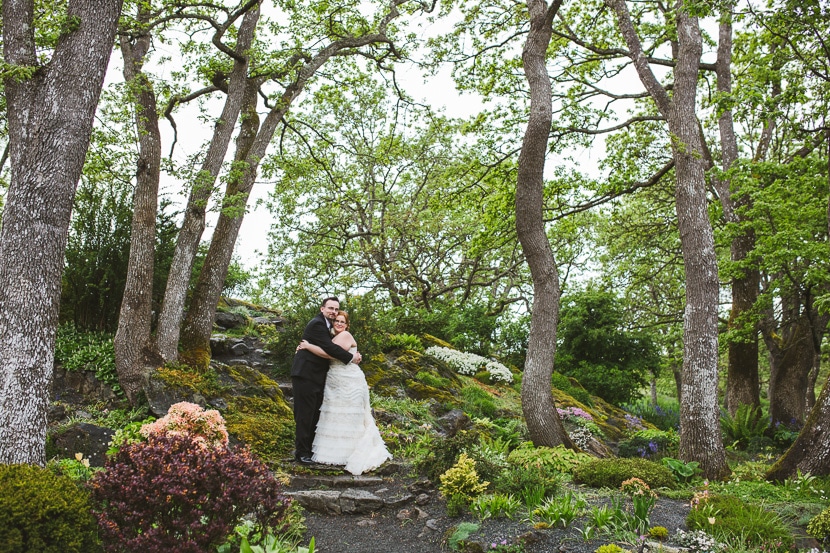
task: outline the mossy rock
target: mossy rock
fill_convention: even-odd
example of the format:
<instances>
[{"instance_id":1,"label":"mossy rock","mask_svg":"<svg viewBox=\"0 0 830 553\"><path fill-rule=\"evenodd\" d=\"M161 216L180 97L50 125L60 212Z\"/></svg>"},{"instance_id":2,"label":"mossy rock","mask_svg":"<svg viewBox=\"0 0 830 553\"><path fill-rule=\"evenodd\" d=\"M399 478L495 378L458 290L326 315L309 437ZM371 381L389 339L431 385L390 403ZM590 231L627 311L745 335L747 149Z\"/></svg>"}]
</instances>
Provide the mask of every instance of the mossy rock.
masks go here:
<instances>
[{"instance_id":1,"label":"mossy rock","mask_svg":"<svg viewBox=\"0 0 830 553\"><path fill-rule=\"evenodd\" d=\"M445 348L456 349L453 345L447 342L429 334L424 334L421 338L422 343L423 343L425 348L432 346L444 347Z\"/></svg>"},{"instance_id":2,"label":"mossy rock","mask_svg":"<svg viewBox=\"0 0 830 553\"><path fill-rule=\"evenodd\" d=\"M241 365L229 366L214 362L209 372L203 374L180 367L158 369L149 380L154 383L151 394L147 394L154 412L162 416L172 403L187 401L218 409L225 420L228 431L233 438L248 445L263 460L272 462L288 455L293 447L294 435L293 411L286 401L279 384L253 368Z\"/></svg>"},{"instance_id":3,"label":"mossy rock","mask_svg":"<svg viewBox=\"0 0 830 553\"><path fill-rule=\"evenodd\" d=\"M294 446L294 428L293 413L287 404L267 397L251 397L239 396L230 398L227 410L223 413L229 434L250 447L253 452L266 462L272 463L288 456Z\"/></svg>"},{"instance_id":4,"label":"mossy rock","mask_svg":"<svg viewBox=\"0 0 830 553\"><path fill-rule=\"evenodd\" d=\"M375 355L369 360L364 359L361 365L369 385L374 393L382 396L401 398L406 397L417 400L427 400L432 399L440 403L456 403L463 384L458 375L444 363L412 350L404 350ZM431 385L429 381L439 381L444 385L440 388ZM429 379L423 378L425 374L430 374L435 378Z\"/></svg>"},{"instance_id":5,"label":"mossy rock","mask_svg":"<svg viewBox=\"0 0 830 553\"><path fill-rule=\"evenodd\" d=\"M580 402L567 393L553 387L552 391L556 405L560 408L572 407L581 409L590 414L597 425L609 441L616 442L622 439L629 433L630 429L625 417L626 411L607 402L596 396L590 396L595 405L591 408ZM654 425L645 421L641 422L646 428L657 429Z\"/></svg>"}]
</instances>

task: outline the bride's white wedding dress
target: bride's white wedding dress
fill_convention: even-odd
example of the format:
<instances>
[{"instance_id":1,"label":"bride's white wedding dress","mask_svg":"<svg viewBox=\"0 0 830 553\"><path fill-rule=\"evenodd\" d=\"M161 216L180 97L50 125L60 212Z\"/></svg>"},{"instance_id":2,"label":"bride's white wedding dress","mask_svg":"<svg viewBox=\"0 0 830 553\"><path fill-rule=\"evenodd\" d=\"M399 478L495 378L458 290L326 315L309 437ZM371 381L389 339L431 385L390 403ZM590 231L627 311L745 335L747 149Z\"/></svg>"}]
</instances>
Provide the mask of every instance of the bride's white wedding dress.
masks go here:
<instances>
[{"instance_id":1,"label":"bride's white wedding dress","mask_svg":"<svg viewBox=\"0 0 830 553\"><path fill-rule=\"evenodd\" d=\"M359 366L353 363L347 365L338 360L332 360L324 391L324 397L312 449L314 462L338 465L345 465L345 470L354 475L358 475L378 467L392 457L385 446L371 412L369 389L363 373ZM356 348L349 350L354 353Z\"/></svg>"}]
</instances>

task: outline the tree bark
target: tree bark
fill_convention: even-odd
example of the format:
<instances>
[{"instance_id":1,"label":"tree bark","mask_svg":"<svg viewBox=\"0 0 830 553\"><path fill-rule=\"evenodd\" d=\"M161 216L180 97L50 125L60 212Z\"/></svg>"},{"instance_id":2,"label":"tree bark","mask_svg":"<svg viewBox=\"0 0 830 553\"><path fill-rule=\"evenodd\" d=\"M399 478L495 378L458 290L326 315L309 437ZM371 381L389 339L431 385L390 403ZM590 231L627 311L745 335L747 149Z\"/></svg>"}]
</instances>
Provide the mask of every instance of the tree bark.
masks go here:
<instances>
[{"instance_id":1,"label":"tree bark","mask_svg":"<svg viewBox=\"0 0 830 553\"><path fill-rule=\"evenodd\" d=\"M606 0L616 13L620 28L631 53L631 58L641 80L661 112L666 118L671 135L676 174L676 209L683 255L686 286L686 306L684 316L684 355L683 360L680 444L680 456L684 461L697 461L705 478L720 479L729 473L719 429L719 408L717 399L718 367L718 343L717 312L719 284L713 230L708 217L703 149L695 107L698 72L702 50L702 40L697 18L689 15L682 0L675 5L678 39L672 98L652 72L624 0Z\"/></svg>"},{"instance_id":2,"label":"tree bark","mask_svg":"<svg viewBox=\"0 0 830 553\"><path fill-rule=\"evenodd\" d=\"M754 328L749 332L738 332L738 334L748 334L747 338L733 339L728 342L728 360L726 408L733 416L740 405L747 404L756 407L760 405L760 382L758 368L758 330ZM760 275L758 267L747 267L731 281L732 306L729 319L729 327L734 330L748 324L743 318L744 314L751 312L759 295ZM731 4L721 14L716 72L718 93L728 98L732 93L731 65L732 61L732 39ZM731 108L725 108L718 119L722 156L722 168L726 173L738 159L738 148ZM730 180L714 179L723 208L726 223L737 224L745 220L739 214L740 208L748 206L751 200L748 196L738 196L731 191ZM755 245L755 233L749 229L732 240L730 251L732 262L737 265L743 264Z\"/></svg>"},{"instance_id":3,"label":"tree bark","mask_svg":"<svg viewBox=\"0 0 830 553\"><path fill-rule=\"evenodd\" d=\"M138 139L138 157L136 173L136 183L133 199L133 215L130 239L130 249L125 288L114 343L116 369L121 387L131 404L135 404L142 387L144 368L148 357L151 335L152 299L155 247L155 225L158 208L158 193L160 177L161 139L158 121L158 107L152 83L143 72L145 57L151 44L151 32L147 25L150 16L145 7L140 6L137 16L137 35L132 37L125 33L121 35L120 44L124 61L123 74L135 100L135 122Z\"/></svg>"},{"instance_id":4,"label":"tree bark","mask_svg":"<svg viewBox=\"0 0 830 553\"><path fill-rule=\"evenodd\" d=\"M546 52L552 36L552 21L562 1L556 0L549 7L545 0L528 0L530 19L530 29L522 54L523 67L530 91L530 114L518 161L516 199L516 217L517 233L531 273L534 293L527 353L521 386L522 408L531 439L535 445L552 447L563 444L570 448L575 447L568 436L558 415L553 398L551 380L553 370L559 310L560 290L559 277L553 253L544 227L543 209L544 170L548 139L552 121L551 87L546 65Z\"/></svg>"},{"instance_id":5,"label":"tree bark","mask_svg":"<svg viewBox=\"0 0 830 553\"><path fill-rule=\"evenodd\" d=\"M782 301L782 321L779 327L775 323L772 313L768 313L762 328L762 333L769 353L771 372L768 392L770 403L770 415L772 425L783 424L790 428L801 427L808 412L810 374L820 359L820 346L828 319L827 315L819 315L814 308L808 307L810 303L807 299L791 299ZM810 311L809 317L804 311ZM801 306L806 302L808 306Z\"/></svg>"},{"instance_id":6,"label":"tree bark","mask_svg":"<svg viewBox=\"0 0 830 553\"><path fill-rule=\"evenodd\" d=\"M158 322L155 340L155 351L163 361L177 360L181 323L184 316L184 307L193 264L205 226L207 204L220 171L240 112L248 75L248 59L247 51L251 46L260 15L259 2L245 13L237 38L234 65L228 81L228 93L221 115L215 124L213 136L201 168L192 187L185 210L183 223L178 235Z\"/></svg>"},{"instance_id":7,"label":"tree bark","mask_svg":"<svg viewBox=\"0 0 830 553\"><path fill-rule=\"evenodd\" d=\"M243 112L240 132L238 137L233 171L239 176L228 181L225 194L225 203L218 219L204 264L198 278L189 308L182 327L181 340L183 362L194 365L207 354L217 306L232 257L234 248L244 216L247 202L257 174L257 165L248 165L245 161L259 129L259 118L256 110L258 87L256 81L249 81L243 101ZM199 355L192 354L199 351Z\"/></svg>"},{"instance_id":8,"label":"tree bark","mask_svg":"<svg viewBox=\"0 0 830 553\"><path fill-rule=\"evenodd\" d=\"M5 0L2 5L4 62L25 72L4 80L7 105L11 177L0 233L0 377L0 463L44 464L48 397L53 368L55 338L60 298L60 284L72 205L88 147L95 113L113 43L122 0L69 0L68 17L78 26L64 32L58 40L51 58L45 65L40 65L34 38L34 3L30 0Z\"/></svg>"},{"instance_id":9,"label":"tree bark","mask_svg":"<svg viewBox=\"0 0 830 553\"><path fill-rule=\"evenodd\" d=\"M830 379L825 384L818 400L808 417L804 427L796 440L784 455L774 464L766 475L767 480L782 481L794 476L800 471L803 474L810 474L814 476L830 476L830 450L827 446L830 440Z\"/></svg>"}]
</instances>

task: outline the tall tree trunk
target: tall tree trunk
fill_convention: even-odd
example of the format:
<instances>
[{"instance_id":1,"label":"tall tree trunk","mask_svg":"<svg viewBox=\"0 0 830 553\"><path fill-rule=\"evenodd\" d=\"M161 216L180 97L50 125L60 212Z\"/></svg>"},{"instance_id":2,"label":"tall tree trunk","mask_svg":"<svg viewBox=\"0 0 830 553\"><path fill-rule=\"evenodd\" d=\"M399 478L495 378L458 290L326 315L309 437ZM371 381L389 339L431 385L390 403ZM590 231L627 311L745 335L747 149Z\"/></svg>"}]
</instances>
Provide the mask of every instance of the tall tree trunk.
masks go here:
<instances>
[{"instance_id":1,"label":"tall tree trunk","mask_svg":"<svg viewBox=\"0 0 830 553\"><path fill-rule=\"evenodd\" d=\"M684 315L684 354L682 384L680 455L683 460L699 462L704 478L719 479L729 472L719 430L719 410L717 398L718 323L717 312L719 284L713 232L708 216L703 149L695 107L698 72L702 50L702 41L697 18L690 16L682 0L675 5L679 40L672 98L652 72L624 0L606 0L616 12L622 34L629 48L631 58L641 80L667 121L671 135L676 174L676 207L686 281L686 307Z\"/></svg>"},{"instance_id":2,"label":"tall tree trunk","mask_svg":"<svg viewBox=\"0 0 830 553\"><path fill-rule=\"evenodd\" d=\"M828 319L827 315L819 315L814 308L801 307L801 300L784 302L787 307L783 311L784 318L779 329L771 319L770 313L762 326L762 333L769 353L771 370L769 386L770 414L772 424L784 424L790 428L802 426L808 410L810 376L820 358L820 346ZM802 312L811 308L810 316Z\"/></svg>"},{"instance_id":3,"label":"tall tree trunk","mask_svg":"<svg viewBox=\"0 0 830 553\"><path fill-rule=\"evenodd\" d=\"M226 155L241 108L248 75L248 54L260 16L260 6L258 2L246 12L239 30L235 50L234 66L228 81L227 97L221 114L215 125L213 135L201 169L197 175L192 187L185 210L183 223L178 235L158 322L155 340L155 352L166 362L177 358L181 323L184 316L184 307L193 264L205 226L207 204Z\"/></svg>"},{"instance_id":4,"label":"tall tree trunk","mask_svg":"<svg viewBox=\"0 0 830 553\"><path fill-rule=\"evenodd\" d=\"M560 290L558 271L543 220L543 197L545 160L552 117L551 87L546 65L546 53L552 34L552 22L562 0L555 0L549 8L545 0L528 0L530 19L530 29L522 54L523 67L530 90L530 115L518 162L516 197L516 217L517 233L530 269L534 292L528 346L521 388L522 410L534 445L551 447L562 444L574 448L559 418L553 399L551 388L559 310Z\"/></svg>"},{"instance_id":5,"label":"tall tree trunk","mask_svg":"<svg viewBox=\"0 0 830 553\"><path fill-rule=\"evenodd\" d=\"M760 406L760 383L758 369L758 331L754 327L748 332L741 329L748 324L743 315L751 312L758 297L760 282L759 270L755 267L749 267L742 270L740 274L734 277L731 284L732 304L728 326L743 337L728 342L728 361L726 407L733 416L741 404ZM723 10L719 27L718 53L716 63L717 91L727 97L732 94L731 68L732 58L732 26L731 15L732 3ZM731 108L723 109L718 121L722 155L722 169L727 173L738 158L738 148ZM746 195L738 197L732 192L729 180L714 179L723 207L724 217L728 223L736 224L744 220L739 214L739 208L747 206L751 200ZM735 265L743 264L755 245L755 234L749 229L733 239L731 245L731 260Z\"/></svg>"},{"instance_id":6,"label":"tall tree trunk","mask_svg":"<svg viewBox=\"0 0 830 553\"><path fill-rule=\"evenodd\" d=\"M256 81L249 81L243 103L240 132L238 137L233 172L239 177L229 180L226 188L225 201L216 226L204 264L198 278L188 312L183 323L181 336L182 362L197 366L200 359L209 358L209 343L216 309L232 257L233 251L244 216L249 195L257 175L257 165L251 166L245 161L259 129L259 118L256 110L258 87Z\"/></svg>"},{"instance_id":7,"label":"tall tree trunk","mask_svg":"<svg viewBox=\"0 0 830 553\"><path fill-rule=\"evenodd\" d=\"M830 449L827 445L830 441L830 379L827 380L815 406L811 411L799 436L788 450L771 468L765 477L770 480L782 481L795 475L799 472L816 476L830 476Z\"/></svg>"},{"instance_id":8,"label":"tall tree trunk","mask_svg":"<svg viewBox=\"0 0 830 553\"><path fill-rule=\"evenodd\" d=\"M112 48L122 0L69 0L68 17L77 18L78 26L61 34L49 63L40 66L34 38L34 1L6 0L2 3L3 53L6 66L37 71L5 79L10 152L11 178L0 233L0 463L44 464L46 422L49 388L53 372L54 346L60 298L60 284L72 205L89 143L95 112Z\"/></svg>"},{"instance_id":9,"label":"tall tree trunk","mask_svg":"<svg viewBox=\"0 0 830 553\"><path fill-rule=\"evenodd\" d=\"M139 150L136 173L136 185L133 197L133 215L130 240L130 250L125 288L114 343L116 366L119 382L130 403L135 404L142 386L144 367L150 343L155 244L155 224L158 207L158 193L160 177L161 139L158 121L158 107L152 83L143 72L144 61L151 43L151 31L147 26L149 15L145 8L139 7L137 18L139 34L133 37L123 33L120 40L122 54L124 61L123 74L135 100L135 122L139 144Z\"/></svg>"}]
</instances>

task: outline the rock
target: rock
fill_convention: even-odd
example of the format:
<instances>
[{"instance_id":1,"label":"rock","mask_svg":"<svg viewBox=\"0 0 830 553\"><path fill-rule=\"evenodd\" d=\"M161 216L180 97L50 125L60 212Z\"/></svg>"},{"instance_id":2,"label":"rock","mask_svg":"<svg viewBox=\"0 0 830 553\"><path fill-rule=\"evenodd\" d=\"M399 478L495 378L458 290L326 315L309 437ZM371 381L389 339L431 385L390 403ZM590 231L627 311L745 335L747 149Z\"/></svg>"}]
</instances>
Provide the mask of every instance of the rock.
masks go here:
<instances>
[{"instance_id":1,"label":"rock","mask_svg":"<svg viewBox=\"0 0 830 553\"><path fill-rule=\"evenodd\" d=\"M111 429L87 423L78 423L64 429L58 433L51 435L52 442L61 457L72 458L78 453L82 453L84 457L89 459L91 466L102 467L106 459L106 451L115 432Z\"/></svg>"},{"instance_id":2,"label":"rock","mask_svg":"<svg viewBox=\"0 0 830 553\"><path fill-rule=\"evenodd\" d=\"M217 311L214 318L215 324L223 329L229 329L238 328L247 325L248 321L247 317L237 313Z\"/></svg>"},{"instance_id":3,"label":"rock","mask_svg":"<svg viewBox=\"0 0 830 553\"><path fill-rule=\"evenodd\" d=\"M233 355L242 356L247 354L252 350L244 341L239 341L230 346L230 351Z\"/></svg>"},{"instance_id":4,"label":"rock","mask_svg":"<svg viewBox=\"0 0 830 553\"><path fill-rule=\"evenodd\" d=\"M425 493L420 493L415 499L415 503L418 505L425 505L429 503L431 499L429 495Z\"/></svg>"},{"instance_id":5,"label":"rock","mask_svg":"<svg viewBox=\"0 0 830 553\"><path fill-rule=\"evenodd\" d=\"M335 515L346 514L364 514L376 512L385 506L383 500L372 493L364 490L347 489L343 491L325 490L304 490L289 494L303 507L311 511Z\"/></svg>"},{"instance_id":6,"label":"rock","mask_svg":"<svg viewBox=\"0 0 830 553\"><path fill-rule=\"evenodd\" d=\"M82 401L97 401L112 402L118 399L111 386L98 380L95 375L95 371L90 370L68 371L59 365L55 365L53 375L51 390L53 399L57 401L66 400L73 403L78 403Z\"/></svg>"},{"instance_id":7,"label":"rock","mask_svg":"<svg viewBox=\"0 0 830 553\"><path fill-rule=\"evenodd\" d=\"M436 422L444 432L447 437L452 437L456 435L459 430L470 428L471 424L470 418L460 409L453 409L437 420Z\"/></svg>"}]
</instances>

